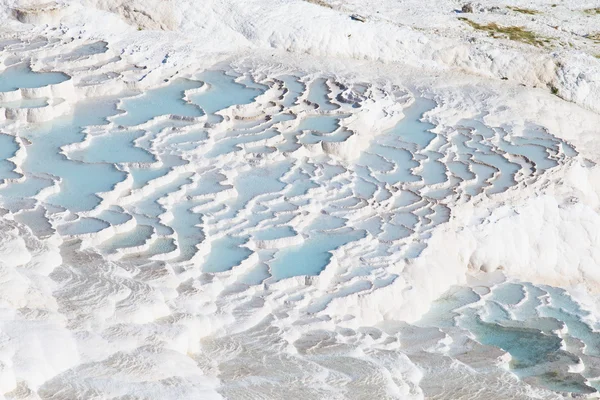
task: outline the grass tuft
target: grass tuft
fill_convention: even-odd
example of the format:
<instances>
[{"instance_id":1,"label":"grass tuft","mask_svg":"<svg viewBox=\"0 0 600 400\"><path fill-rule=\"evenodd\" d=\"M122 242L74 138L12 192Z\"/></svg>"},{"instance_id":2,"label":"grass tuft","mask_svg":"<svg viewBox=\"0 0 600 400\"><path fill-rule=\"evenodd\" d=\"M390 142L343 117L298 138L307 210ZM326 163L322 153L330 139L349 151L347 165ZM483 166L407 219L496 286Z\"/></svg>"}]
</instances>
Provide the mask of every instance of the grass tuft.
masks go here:
<instances>
[{"instance_id":1,"label":"grass tuft","mask_svg":"<svg viewBox=\"0 0 600 400\"><path fill-rule=\"evenodd\" d=\"M504 36L511 40L520 42L536 46L543 46L549 42L549 38L540 37L533 32L527 30L522 27L514 26L501 26L495 23L484 24L480 24L463 17L459 17L460 20L468 24L474 29L486 32L492 37L496 38Z\"/></svg>"},{"instance_id":2,"label":"grass tuft","mask_svg":"<svg viewBox=\"0 0 600 400\"><path fill-rule=\"evenodd\" d=\"M329 4L326 2L322 0L304 0L307 2L323 7L332 9L333 7Z\"/></svg>"},{"instance_id":3,"label":"grass tuft","mask_svg":"<svg viewBox=\"0 0 600 400\"><path fill-rule=\"evenodd\" d=\"M506 8L516 12L529 15L535 15L540 13L536 10L535 10L527 8L514 7L510 6Z\"/></svg>"},{"instance_id":4,"label":"grass tuft","mask_svg":"<svg viewBox=\"0 0 600 400\"><path fill-rule=\"evenodd\" d=\"M593 41L597 43L600 43L600 33L592 33L594 34L590 34L586 35L586 38Z\"/></svg>"},{"instance_id":5,"label":"grass tuft","mask_svg":"<svg viewBox=\"0 0 600 400\"><path fill-rule=\"evenodd\" d=\"M558 378L559 377L559 373L556 371L549 371L544 374L547 378L554 379Z\"/></svg>"},{"instance_id":6,"label":"grass tuft","mask_svg":"<svg viewBox=\"0 0 600 400\"><path fill-rule=\"evenodd\" d=\"M600 7L596 8L592 8L583 10L586 14L593 15L600 15Z\"/></svg>"}]
</instances>

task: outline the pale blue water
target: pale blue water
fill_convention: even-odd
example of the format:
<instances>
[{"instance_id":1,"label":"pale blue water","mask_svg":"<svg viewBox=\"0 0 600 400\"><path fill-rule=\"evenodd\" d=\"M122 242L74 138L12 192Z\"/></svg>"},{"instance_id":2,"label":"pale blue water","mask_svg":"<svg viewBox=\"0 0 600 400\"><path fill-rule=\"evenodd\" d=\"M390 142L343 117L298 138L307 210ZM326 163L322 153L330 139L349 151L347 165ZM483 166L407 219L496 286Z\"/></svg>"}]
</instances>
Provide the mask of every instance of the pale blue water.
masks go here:
<instances>
[{"instance_id":1,"label":"pale blue water","mask_svg":"<svg viewBox=\"0 0 600 400\"><path fill-rule=\"evenodd\" d=\"M150 166L133 167L130 169L130 173L134 181L133 185L133 189L138 189L148 184L151 180L159 178L168 174L168 173L173 167L187 164L187 161L183 160L178 155L160 155L161 166Z\"/></svg>"},{"instance_id":2,"label":"pale blue water","mask_svg":"<svg viewBox=\"0 0 600 400\"><path fill-rule=\"evenodd\" d=\"M472 290L467 288L453 287L438 299L437 299L428 312L417 321L416 325L423 326L453 327L456 323L455 320L460 315L459 311L455 311L466 305L477 302L481 297Z\"/></svg>"},{"instance_id":3,"label":"pale blue water","mask_svg":"<svg viewBox=\"0 0 600 400\"><path fill-rule=\"evenodd\" d=\"M329 134L324 137L321 137L321 141L322 140L326 142L343 142L347 140L352 134L353 133L349 131L345 128L341 128L336 131L333 134Z\"/></svg>"},{"instance_id":4,"label":"pale blue water","mask_svg":"<svg viewBox=\"0 0 600 400\"><path fill-rule=\"evenodd\" d=\"M299 178L294 180L294 185L290 185L290 186L285 192L286 196L291 197L299 196L303 196L307 194L311 190L320 186L314 182L306 175L297 177Z\"/></svg>"},{"instance_id":5,"label":"pale blue water","mask_svg":"<svg viewBox=\"0 0 600 400\"><path fill-rule=\"evenodd\" d=\"M151 90L139 96L123 100L120 108L127 112L111 119L116 125L133 126L145 123L158 116L167 115L174 115L184 117L198 117L203 115L202 110L196 106L183 100L184 91L201 87L201 82L184 79L177 79L164 87Z\"/></svg>"},{"instance_id":6,"label":"pale blue water","mask_svg":"<svg viewBox=\"0 0 600 400\"><path fill-rule=\"evenodd\" d=\"M18 149L18 145L15 141L14 137L4 134L0 134L0 182L5 179L17 178L21 176L14 171L15 164L6 159L13 157Z\"/></svg>"},{"instance_id":7,"label":"pale blue water","mask_svg":"<svg viewBox=\"0 0 600 400\"><path fill-rule=\"evenodd\" d=\"M290 107L295 104L297 104L298 99L305 90L305 86L301 83L297 77L289 75L285 75L278 78L283 81L285 86L288 90L284 97L283 104L286 107Z\"/></svg>"},{"instance_id":8,"label":"pale blue water","mask_svg":"<svg viewBox=\"0 0 600 400\"><path fill-rule=\"evenodd\" d=\"M230 76L221 71L205 71L196 78L210 85L209 89L205 92L190 96L191 102L201 107L205 113L210 114L233 105L239 105L251 103L257 96L261 94L264 90L257 88L247 87L235 81L235 77Z\"/></svg>"},{"instance_id":9,"label":"pale blue water","mask_svg":"<svg viewBox=\"0 0 600 400\"><path fill-rule=\"evenodd\" d=\"M501 139L498 144L502 150L510 154L523 156L535 163L536 169L545 170L556 166L557 162L548 158L548 153L545 147L537 144L531 144L526 140L521 140L518 138L514 138L515 142L520 140L521 145L516 145L505 140L506 139Z\"/></svg>"},{"instance_id":10,"label":"pale blue water","mask_svg":"<svg viewBox=\"0 0 600 400\"><path fill-rule=\"evenodd\" d=\"M294 229L288 226L281 226L279 227L271 227L254 233L253 237L258 240L271 240L284 238L291 237L296 235Z\"/></svg>"},{"instance_id":11,"label":"pale blue water","mask_svg":"<svg viewBox=\"0 0 600 400\"><path fill-rule=\"evenodd\" d=\"M32 230L33 234L39 237L46 237L52 235L54 231L51 225L48 220L44 218L44 216L46 209L42 207L37 207L26 210L22 210L19 214L15 216L15 220L19 222L28 226Z\"/></svg>"},{"instance_id":12,"label":"pale blue water","mask_svg":"<svg viewBox=\"0 0 600 400\"><path fill-rule=\"evenodd\" d=\"M108 253L113 253L119 249L123 249L140 246L144 245L150 238L154 230L151 226L145 225L138 225L133 230L123 233L115 235L101 245L102 250Z\"/></svg>"},{"instance_id":13,"label":"pale blue water","mask_svg":"<svg viewBox=\"0 0 600 400\"><path fill-rule=\"evenodd\" d=\"M132 218L130 215L126 214L121 211L111 210L105 210L97 215L97 218L107 222L111 225L119 225L124 223L128 221Z\"/></svg>"},{"instance_id":14,"label":"pale blue water","mask_svg":"<svg viewBox=\"0 0 600 400\"><path fill-rule=\"evenodd\" d=\"M189 121L176 119L166 119L168 120L155 121L144 128L144 134L136 142L138 147L146 148L150 148L155 141L160 140L167 140L171 136L175 137L179 136L180 130L193 122ZM159 140L157 137L160 134L162 136Z\"/></svg>"},{"instance_id":15,"label":"pale blue water","mask_svg":"<svg viewBox=\"0 0 600 400\"><path fill-rule=\"evenodd\" d=\"M494 176L495 170L494 168L484 164L474 163L470 163L470 169L475 175L476 181L471 184L465 188L465 192L473 196L477 195L489 184L485 183Z\"/></svg>"},{"instance_id":16,"label":"pale blue water","mask_svg":"<svg viewBox=\"0 0 600 400\"><path fill-rule=\"evenodd\" d=\"M29 173L51 174L62 179L60 193L51 196L47 199L49 203L75 211L91 210L100 202L100 198L95 194L111 190L115 184L125 179L125 174L117 170L114 165L106 164L86 164L70 160L58 152L61 146L83 140L82 127L90 125L101 125L107 123L106 118L116 113L115 103L117 99L97 99L78 103L73 114L55 119L51 122L40 125L35 125L20 134L32 142L27 148L28 156L22 166L23 170ZM15 185L25 190L30 182L26 181Z\"/></svg>"},{"instance_id":17,"label":"pale blue water","mask_svg":"<svg viewBox=\"0 0 600 400\"><path fill-rule=\"evenodd\" d=\"M113 131L93 137L88 147L81 150L74 151L69 153L69 158L82 161L88 163L151 163L155 161L154 157L144 149L134 146L134 140L140 137L144 133L140 131Z\"/></svg>"},{"instance_id":18,"label":"pale blue water","mask_svg":"<svg viewBox=\"0 0 600 400\"><path fill-rule=\"evenodd\" d=\"M9 67L0 74L0 92L4 92L11 91L23 88L37 88L60 83L69 79L69 76L61 72L33 72L28 64L24 63L21 63L16 65Z\"/></svg>"},{"instance_id":19,"label":"pale blue water","mask_svg":"<svg viewBox=\"0 0 600 400\"><path fill-rule=\"evenodd\" d=\"M449 171L463 181L475 179L474 172L470 171L468 165L463 162L453 161L446 164Z\"/></svg>"},{"instance_id":20,"label":"pale blue water","mask_svg":"<svg viewBox=\"0 0 600 400\"><path fill-rule=\"evenodd\" d=\"M270 277L267 264L262 263L257 265L257 266L247 273L240 277L239 282L249 285L257 285L262 283Z\"/></svg>"},{"instance_id":21,"label":"pale blue water","mask_svg":"<svg viewBox=\"0 0 600 400\"><path fill-rule=\"evenodd\" d=\"M309 84L308 100L319 105L315 115L302 119L296 128L284 132L280 125L297 117L284 108L269 119L235 120L231 129L214 133L205 125L187 126L206 113L210 124L222 120L214 114L226 107L251 103L268 88L246 77L239 79L219 71L206 71L193 80L179 79L133 98L130 93L80 102L71 114L43 124L26 126L17 133L28 140L27 156L22 166L26 180L0 189L2 207L21 211L16 219L30 226L36 235L46 236L55 228L63 235L89 234L127 222L136 224L132 230L118 234L101 244L100 250L109 253L146 244L150 247L135 256L142 259L181 250L173 265L189 265L192 259L205 274L231 270L252 255L248 240L304 239L300 244L257 250L256 263L240 273L239 282L252 285L296 276L319 275L331 262L333 251L372 234L379 242L370 259L398 253L404 258L415 258L423 251L434 227L451 219L443 200L449 196L453 175L467 181L459 188L469 194L501 192L512 186L520 165L508 161L502 151L528 158L540 172L558 164L549 155L575 156L576 150L538 129L528 128L522 138L468 120L452 134L432 134L433 125L423 121L423 114L437 106L431 99L419 98L405 111L406 117L391 130L364 136L369 142L356 163L343 162L321 155L298 158L269 152L297 150L301 145L345 140L352 133L339 126L347 114L326 114L340 107L331 103L325 79L319 78ZM466 330L478 342L507 350L513 358L510 368L518 377L536 379L549 388L579 392L589 391L580 378L557 380L547 370L557 361L574 364L573 355L567 353L569 343L584 343L586 355L600 356L599 328L585 319L589 314L561 290L518 283L499 284L487 297L467 288L456 289L440 300L418 324ZM61 73L35 74L24 63L0 74L0 90L43 86L69 79ZM311 313L320 311L335 298L389 285L399 276L361 278L311 304L305 311ZM142 198L88 214L74 214L92 210L100 203L99 193L108 191L127 177L130 173L134 184L123 195L144 187ZM18 149L17 142L10 136L0 133L0 180L19 177L9 159ZM283 101L285 108L296 103L306 87L295 76L283 76L287 91ZM106 52L106 43L98 42L59 56L68 60ZM361 210L367 201L380 208L378 212L348 222L347 210ZM85 140L84 127L95 125L88 147L60 154L64 146ZM370 276L372 266L359 253L353 277ZM44 107L48 99L31 99L0 105L21 108ZM61 190L37 203L32 197L55 182ZM53 227L45 213L60 212L73 217ZM326 186L325 201L315 206L311 190ZM150 182L185 164L187 171L170 174L171 182ZM566 325L566 346L552 329L561 323ZM207 85L207 90L190 96L190 101L183 100L185 91ZM235 188L224 201L214 199L214 194ZM207 256L194 258L201 246L211 246ZM243 167L227 182L224 170ZM215 157L232 156L224 166L215 163ZM453 161L447 162L445 148L452 146ZM172 193L180 192L173 205L165 200ZM298 209L306 223L298 225ZM174 218L159 219L168 210ZM182 118L152 119L168 115Z\"/></svg>"},{"instance_id":22,"label":"pale blue water","mask_svg":"<svg viewBox=\"0 0 600 400\"><path fill-rule=\"evenodd\" d=\"M382 173L375 174L378 180L392 184L400 182L414 182L421 179L411 172L412 168L418 167L419 163L415 161L412 154L407 150L399 148L394 148L377 144L373 144L369 151L384 158L377 160L377 164L373 163L374 156L368 156L366 152L363 157L359 162L363 165L367 166L371 168L377 167Z\"/></svg>"},{"instance_id":23,"label":"pale blue water","mask_svg":"<svg viewBox=\"0 0 600 400\"><path fill-rule=\"evenodd\" d=\"M110 226L108 222L98 219L94 218L82 218L72 223L66 224L59 228L59 232L63 235L78 235L92 233L97 232Z\"/></svg>"},{"instance_id":24,"label":"pale blue water","mask_svg":"<svg viewBox=\"0 0 600 400\"><path fill-rule=\"evenodd\" d=\"M0 200L3 206L4 207L14 212L22 209L31 207L35 202L32 198L45 188L51 185L51 180L42 178L28 176L25 184L17 183L12 183L4 188L0 188Z\"/></svg>"},{"instance_id":25,"label":"pale blue water","mask_svg":"<svg viewBox=\"0 0 600 400\"><path fill-rule=\"evenodd\" d=\"M392 129L392 133L399 136L402 141L415 144L421 149L426 148L429 144L437 135L428 131L435 126L422 120L425 113L435 108L438 105L432 100L421 97L417 97L411 106L404 110L405 117L398 123L396 127Z\"/></svg>"},{"instance_id":26,"label":"pale blue water","mask_svg":"<svg viewBox=\"0 0 600 400\"><path fill-rule=\"evenodd\" d=\"M339 128L339 123L340 117L336 116L323 116L318 115L305 118L301 121L297 129L300 131L305 130L311 130L320 132L325 133L331 133Z\"/></svg>"},{"instance_id":27,"label":"pale blue water","mask_svg":"<svg viewBox=\"0 0 600 400\"><path fill-rule=\"evenodd\" d=\"M430 311L419 321L417 325L426 326L450 327L458 326L471 332L477 341L486 345L498 347L511 354L510 370L518 376L553 390L575 393L589 393L595 391L581 375L569 373L568 368L578 363L578 359L564 343L563 338L577 338L586 345L584 353L597 356L600 343L600 332L583 319L590 314L571 298L564 290L547 286L535 286L529 283L513 283L509 282L493 287L490 294L482 298L469 288L457 287L450 290L433 304ZM559 336L555 333L562 323L566 324L567 330Z\"/></svg>"},{"instance_id":28,"label":"pale blue water","mask_svg":"<svg viewBox=\"0 0 600 400\"><path fill-rule=\"evenodd\" d=\"M468 310L464 312L464 316L472 319L468 326L469 330L475 334L481 343L494 346L499 347L507 351L512 355L513 359L511 363L512 368L518 369L535 366L548 361L556 352L560 350L561 340L559 337L546 335L536 330L528 328L520 328L506 327L498 324L485 322L477 315L471 315L471 311Z\"/></svg>"},{"instance_id":29,"label":"pale blue water","mask_svg":"<svg viewBox=\"0 0 600 400\"><path fill-rule=\"evenodd\" d=\"M160 177L166 175L170 171L171 167L166 165L165 167L153 168L133 168L130 172L133 178L134 182L133 188L136 189L140 188L148 184L152 180Z\"/></svg>"},{"instance_id":30,"label":"pale blue water","mask_svg":"<svg viewBox=\"0 0 600 400\"><path fill-rule=\"evenodd\" d=\"M561 149L567 157L575 157L579 154L575 148L571 145L565 142L561 142L560 147L562 148Z\"/></svg>"},{"instance_id":31,"label":"pale blue water","mask_svg":"<svg viewBox=\"0 0 600 400\"><path fill-rule=\"evenodd\" d=\"M206 130L196 128L182 134L173 135L169 136L166 140L166 144L168 148L174 148L178 149L183 148L188 149L195 148L199 144L205 141L208 137ZM186 147L187 144L190 147Z\"/></svg>"},{"instance_id":32,"label":"pale blue water","mask_svg":"<svg viewBox=\"0 0 600 400\"><path fill-rule=\"evenodd\" d=\"M319 105L319 111L330 111L335 110L340 107L331 103L328 97L329 90L326 84L326 79L323 78L319 78L313 81L309 87L309 92L307 98L310 101Z\"/></svg>"},{"instance_id":33,"label":"pale blue water","mask_svg":"<svg viewBox=\"0 0 600 400\"><path fill-rule=\"evenodd\" d=\"M441 154L433 152L425 152L427 158L422 164L423 169L421 175L426 186L427 185L431 185L443 183L447 180L445 164L437 160L443 157Z\"/></svg>"},{"instance_id":34,"label":"pale blue water","mask_svg":"<svg viewBox=\"0 0 600 400\"><path fill-rule=\"evenodd\" d=\"M163 237L159 237L151 244L148 250L143 252L142 255L144 257L151 257L155 255L171 253L177 249L177 244L176 246L174 238Z\"/></svg>"},{"instance_id":35,"label":"pale blue water","mask_svg":"<svg viewBox=\"0 0 600 400\"><path fill-rule=\"evenodd\" d=\"M225 177L217 171L212 170L202 173L195 188L190 189L188 193L191 196L198 196L210 194L219 192L226 189L231 188L231 185L225 185L220 183Z\"/></svg>"},{"instance_id":36,"label":"pale blue water","mask_svg":"<svg viewBox=\"0 0 600 400\"><path fill-rule=\"evenodd\" d=\"M306 229L309 231L327 231L342 228L346 225L347 221L345 218L338 217L322 213L309 224Z\"/></svg>"},{"instance_id":37,"label":"pale blue water","mask_svg":"<svg viewBox=\"0 0 600 400\"><path fill-rule=\"evenodd\" d=\"M490 297L493 300L506 305L515 305L519 303L525 299L526 294L525 290L522 285L515 284L511 283L507 283L502 285L497 289L494 290Z\"/></svg>"},{"instance_id":38,"label":"pale blue water","mask_svg":"<svg viewBox=\"0 0 600 400\"><path fill-rule=\"evenodd\" d=\"M364 237L364 232L358 231L344 231L340 232L316 233L302 244L288 248L278 252L270 267L270 274L277 280L295 276L308 275L318 275L329 262L332 256L331 251L336 249L343 245Z\"/></svg>"},{"instance_id":39,"label":"pale blue water","mask_svg":"<svg viewBox=\"0 0 600 400\"><path fill-rule=\"evenodd\" d=\"M413 232L406 227L401 225L397 225L388 223L389 224L385 224L382 231L378 236L380 240L389 241L396 240L410 236L410 234Z\"/></svg>"},{"instance_id":40,"label":"pale blue water","mask_svg":"<svg viewBox=\"0 0 600 400\"><path fill-rule=\"evenodd\" d=\"M153 228L154 232L157 237L163 236L174 235L174 229L170 225L164 224L154 215L149 215L141 213L136 210L130 210L128 206L128 211L134 218L138 226L147 226Z\"/></svg>"},{"instance_id":41,"label":"pale blue water","mask_svg":"<svg viewBox=\"0 0 600 400\"><path fill-rule=\"evenodd\" d=\"M185 202L179 202L172 210L174 217L172 227L177 235L178 244L180 251L180 260L189 260L194 256L197 250L196 245L204 240L205 236L203 230L198 226L202 221L202 216L191 212L190 208L197 203L187 201Z\"/></svg>"},{"instance_id":42,"label":"pale blue water","mask_svg":"<svg viewBox=\"0 0 600 400\"><path fill-rule=\"evenodd\" d=\"M0 107L9 108L21 109L30 108L39 108L44 107L48 105L48 98L33 98L31 99L21 99L16 101L10 102L0 102Z\"/></svg>"},{"instance_id":43,"label":"pale blue water","mask_svg":"<svg viewBox=\"0 0 600 400\"><path fill-rule=\"evenodd\" d=\"M231 211L228 215L234 213L242 208L252 199L259 196L274 192L279 192L287 185L280 180L283 176L290 168L291 162L285 161L272 165L268 168L256 168L246 173L240 175L235 182L235 187L239 195L230 202Z\"/></svg>"},{"instance_id":44,"label":"pale blue water","mask_svg":"<svg viewBox=\"0 0 600 400\"><path fill-rule=\"evenodd\" d=\"M377 137L366 152L362 153L359 160L359 164L375 172L373 174L379 181L391 184L421 181L426 185L440 184L447 181L446 166L438 160L443 156L435 151L424 151L438 135L429 131L435 126L422 120L424 115L428 111L436 107L436 103L429 99L417 97L412 105L404 110L405 117L392 129ZM419 177L413 173L413 169L420 167ZM419 149L422 153L416 154Z\"/></svg>"},{"instance_id":45,"label":"pale blue water","mask_svg":"<svg viewBox=\"0 0 600 400\"><path fill-rule=\"evenodd\" d=\"M491 146L485 142L484 136L477 133L475 133L466 136L465 146L469 149L467 153L471 154L475 154L479 152L482 153L489 153L491 150Z\"/></svg>"},{"instance_id":46,"label":"pale blue water","mask_svg":"<svg viewBox=\"0 0 600 400\"><path fill-rule=\"evenodd\" d=\"M166 210L157 201L168 194L176 191L183 185L191 183L190 177L191 177L193 173L187 172L177 176L177 178L170 182L157 188L135 204L134 208L137 213L152 217L157 217Z\"/></svg>"},{"instance_id":47,"label":"pale blue water","mask_svg":"<svg viewBox=\"0 0 600 400\"><path fill-rule=\"evenodd\" d=\"M238 265L252 253L249 249L243 246L247 242L247 238L226 236L216 240L211 243L211 250L204 263L203 267L203 271L208 272L220 272L228 270Z\"/></svg>"},{"instance_id":48,"label":"pale blue water","mask_svg":"<svg viewBox=\"0 0 600 400\"><path fill-rule=\"evenodd\" d=\"M206 155L208 157L216 157L236 151L242 150L241 149L240 145L253 142L257 140L262 140L271 138L279 134L275 129L268 129L263 132L257 134L239 135L237 137L225 138L215 145Z\"/></svg>"},{"instance_id":49,"label":"pale blue water","mask_svg":"<svg viewBox=\"0 0 600 400\"><path fill-rule=\"evenodd\" d=\"M318 301L311 303L311 305L307 307L305 311L309 313L316 313L325 309L325 308L333 299L347 296L364 291L371 289L373 287L373 283L368 280L360 280L343 288L339 290L334 293L328 294L324 296Z\"/></svg>"},{"instance_id":50,"label":"pale blue water","mask_svg":"<svg viewBox=\"0 0 600 400\"><path fill-rule=\"evenodd\" d=\"M500 193L504 191L515 184L514 175L515 177L516 172L520 170L520 166L510 162L502 156L494 153L495 154L478 154L473 158L475 159L492 166L499 170L500 174L495 180L493 184L494 186L487 193Z\"/></svg>"}]
</instances>

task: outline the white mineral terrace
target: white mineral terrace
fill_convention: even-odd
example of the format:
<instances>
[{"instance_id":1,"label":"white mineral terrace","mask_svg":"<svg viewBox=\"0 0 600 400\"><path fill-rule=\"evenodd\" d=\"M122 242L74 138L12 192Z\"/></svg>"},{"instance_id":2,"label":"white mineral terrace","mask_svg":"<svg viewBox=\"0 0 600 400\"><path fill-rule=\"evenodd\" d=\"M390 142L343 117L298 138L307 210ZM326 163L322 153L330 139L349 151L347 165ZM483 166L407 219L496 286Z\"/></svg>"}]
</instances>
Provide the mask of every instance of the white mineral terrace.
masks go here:
<instances>
[{"instance_id":1,"label":"white mineral terrace","mask_svg":"<svg viewBox=\"0 0 600 400\"><path fill-rule=\"evenodd\" d=\"M170 15L169 3L28 2L0 1L6 26L0 36L0 394L8 399L560 399L572 396L597 398L600 385L600 129L598 79L592 74L573 78L576 68L586 69L566 52L562 69L530 69L539 59L511 47L504 49L514 63L486 65L482 61L491 47L458 48L452 62L446 42L427 43L419 30L388 24L393 12L376 16L353 2L283 2L267 12L260 0L250 1L238 16L239 4L233 1L207 2L205 26L194 19L199 6L186 1ZM340 19L341 38L359 36L379 45L367 58L368 44L341 46L336 33L317 47L320 23L286 22L281 8L331 22ZM264 21L240 22L253 9L277 20L270 36L259 30ZM393 53L392 41L402 37L401 55ZM490 79L485 67L511 79ZM562 98L552 94L545 85L556 84Z\"/></svg>"}]
</instances>

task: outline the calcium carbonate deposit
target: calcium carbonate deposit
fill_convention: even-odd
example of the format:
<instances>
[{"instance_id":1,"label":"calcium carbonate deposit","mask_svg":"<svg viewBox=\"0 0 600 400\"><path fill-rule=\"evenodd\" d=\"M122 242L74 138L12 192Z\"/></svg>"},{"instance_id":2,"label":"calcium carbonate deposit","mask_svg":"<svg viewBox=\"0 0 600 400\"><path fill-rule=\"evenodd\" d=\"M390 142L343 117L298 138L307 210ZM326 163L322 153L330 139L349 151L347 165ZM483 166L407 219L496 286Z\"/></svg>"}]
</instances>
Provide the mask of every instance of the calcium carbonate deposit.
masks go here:
<instances>
[{"instance_id":1,"label":"calcium carbonate deposit","mask_svg":"<svg viewBox=\"0 0 600 400\"><path fill-rule=\"evenodd\" d=\"M551 399L600 397L600 8L600 1L491 0L484 3L402 0L0 0L0 394L5 399L203 400L208 399Z\"/></svg>"}]
</instances>

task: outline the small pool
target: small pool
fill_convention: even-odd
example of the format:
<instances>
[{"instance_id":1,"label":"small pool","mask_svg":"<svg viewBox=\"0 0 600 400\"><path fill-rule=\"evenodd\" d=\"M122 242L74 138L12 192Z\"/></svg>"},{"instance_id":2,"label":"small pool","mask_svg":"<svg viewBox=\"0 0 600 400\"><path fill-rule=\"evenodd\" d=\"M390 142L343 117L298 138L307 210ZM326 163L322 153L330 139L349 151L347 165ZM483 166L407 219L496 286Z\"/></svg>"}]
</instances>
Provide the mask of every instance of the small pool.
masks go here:
<instances>
[{"instance_id":1,"label":"small pool","mask_svg":"<svg viewBox=\"0 0 600 400\"><path fill-rule=\"evenodd\" d=\"M34 72L26 62L9 67L0 74L0 92L5 92L12 91L23 88L38 88L63 82L70 79L69 76L61 72Z\"/></svg>"}]
</instances>

